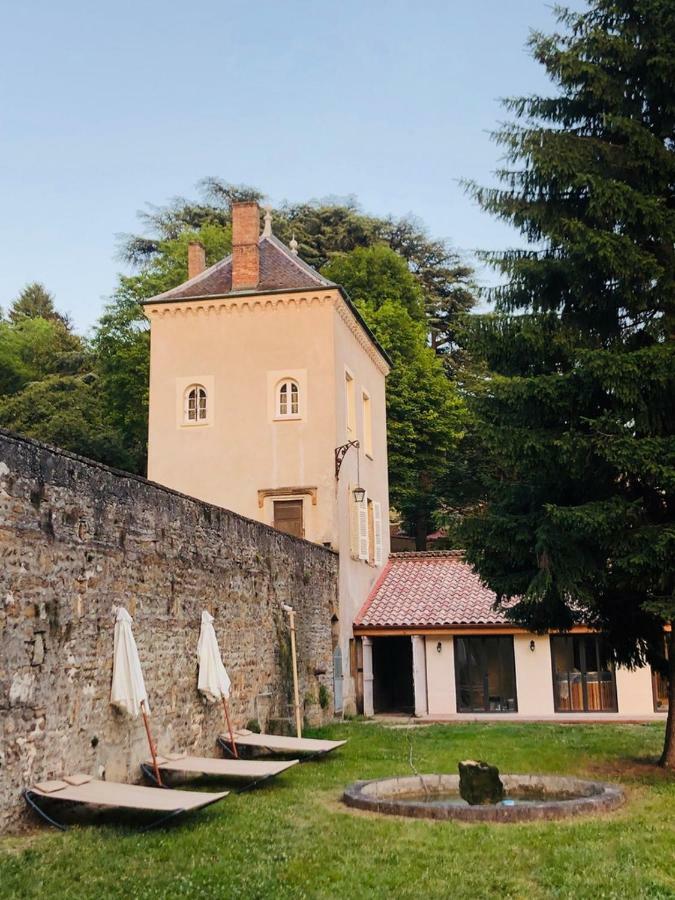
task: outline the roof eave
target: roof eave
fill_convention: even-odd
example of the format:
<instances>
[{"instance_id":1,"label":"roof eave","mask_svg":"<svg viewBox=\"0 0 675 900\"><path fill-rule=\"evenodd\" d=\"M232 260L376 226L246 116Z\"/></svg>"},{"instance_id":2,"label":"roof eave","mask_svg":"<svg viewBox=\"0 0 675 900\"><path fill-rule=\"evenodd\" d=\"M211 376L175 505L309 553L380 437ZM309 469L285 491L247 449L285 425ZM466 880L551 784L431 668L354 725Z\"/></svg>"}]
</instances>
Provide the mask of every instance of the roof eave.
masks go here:
<instances>
[{"instance_id":1,"label":"roof eave","mask_svg":"<svg viewBox=\"0 0 675 900\"><path fill-rule=\"evenodd\" d=\"M140 301L140 306L160 305L209 300L218 300L251 296L263 296L294 293L302 293L322 291L338 291L354 316L374 346L387 364L389 368L393 368L393 361L375 337L344 288L338 284L331 284L311 286L299 288L255 289L217 294L192 295L185 297L165 297L161 295Z\"/></svg>"}]
</instances>

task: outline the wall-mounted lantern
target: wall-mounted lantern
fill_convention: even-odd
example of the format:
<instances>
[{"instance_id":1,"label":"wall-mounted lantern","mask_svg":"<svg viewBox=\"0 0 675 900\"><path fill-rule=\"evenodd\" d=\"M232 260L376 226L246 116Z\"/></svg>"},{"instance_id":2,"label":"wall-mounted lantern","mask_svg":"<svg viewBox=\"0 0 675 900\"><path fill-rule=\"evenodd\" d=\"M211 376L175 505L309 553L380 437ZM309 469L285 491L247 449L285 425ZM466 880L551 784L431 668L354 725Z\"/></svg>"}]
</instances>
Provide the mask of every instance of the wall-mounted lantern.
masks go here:
<instances>
[{"instance_id":1,"label":"wall-mounted lantern","mask_svg":"<svg viewBox=\"0 0 675 900\"><path fill-rule=\"evenodd\" d=\"M534 640L530 640L529 647L530 651L533 652L535 651L535 646L536 648L535 642Z\"/></svg>"},{"instance_id":2,"label":"wall-mounted lantern","mask_svg":"<svg viewBox=\"0 0 675 900\"><path fill-rule=\"evenodd\" d=\"M438 653L440 654L442 651L442 645L441 641L438 641L437 644L436 648Z\"/></svg>"}]
</instances>

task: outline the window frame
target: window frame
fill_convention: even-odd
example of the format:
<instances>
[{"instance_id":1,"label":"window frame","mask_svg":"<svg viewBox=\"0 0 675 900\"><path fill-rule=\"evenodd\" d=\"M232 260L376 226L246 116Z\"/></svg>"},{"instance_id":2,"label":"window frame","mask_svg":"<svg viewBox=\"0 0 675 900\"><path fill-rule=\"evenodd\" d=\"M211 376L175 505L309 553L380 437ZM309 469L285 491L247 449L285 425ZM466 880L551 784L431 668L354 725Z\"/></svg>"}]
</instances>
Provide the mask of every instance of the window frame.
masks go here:
<instances>
[{"instance_id":1,"label":"window frame","mask_svg":"<svg viewBox=\"0 0 675 900\"><path fill-rule=\"evenodd\" d=\"M370 393L366 389L362 389L362 406L363 436L364 452L367 457L372 460L374 458L373 445L372 401Z\"/></svg>"},{"instance_id":2,"label":"window frame","mask_svg":"<svg viewBox=\"0 0 675 900\"><path fill-rule=\"evenodd\" d=\"M476 634L455 634L453 638L453 645L455 688L455 704L457 713L462 714L482 715L489 714L506 714L518 712L518 683L515 656L515 643L513 634L494 635ZM488 662L487 649L490 645L497 647L497 653L502 676L508 666L513 688L513 708L490 709L489 676L486 667ZM478 663L473 667L481 666L481 683L475 688L482 692L483 708L478 709L462 703L462 692L461 687L466 684L460 678L462 665L458 648L460 642L465 642L467 649L472 641L478 650L474 650L474 657L478 659ZM510 652L508 660L501 656L500 649L508 646Z\"/></svg>"},{"instance_id":3,"label":"window frame","mask_svg":"<svg viewBox=\"0 0 675 900\"><path fill-rule=\"evenodd\" d=\"M286 421L291 420L298 420L302 418L301 405L301 389L299 381L295 378L288 376L278 381L275 387L274 408L274 419ZM282 393L285 388L287 411L283 413L281 408L282 402ZM296 397L295 403L296 409L293 413L293 394L295 391Z\"/></svg>"},{"instance_id":4,"label":"window frame","mask_svg":"<svg viewBox=\"0 0 675 900\"><path fill-rule=\"evenodd\" d=\"M619 712L616 672L616 667L611 659L606 669L599 668L602 658L602 650L605 639L602 633L589 632L558 634L549 635L554 710L556 714L580 714L615 713ZM576 651L580 664L578 669L565 670L556 668L556 644L570 649L573 660ZM564 706L562 693L559 688L558 674L567 675L567 684L569 708ZM594 670L588 668L587 647L586 641L594 641L593 653L598 668ZM572 708L572 683L580 688L582 709ZM594 708L589 701L589 685L598 685L597 695L600 701L600 708ZM603 684L609 684L611 704L603 703ZM588 680L589 673L599 675L606 673L611 674L611 679ZM575 676L574 683L570 678L570 674Z\"/></svg>"},{"instance_id":5,"label":"window frame","mask_svg":"<svg viewBox=\"0 0 675 900\"><path fill-rule=\"evenodd\" d=\"M354 374L345 366L345 375L344 379L345 387L345 432L348 440L355 440L357 435L356 396L356 380Z\"/></svg>"},{"instance_id":6,"label":"window frame","mask_svg":"<svg viewBox=\"0 0 675 900\"><path fill-rule=\"evenodd\" d=\"M204 384L200 382L192 382L184 388L183 395L183 418L182 425L189 427L197 427L206 425L210 423L210 414L209 392ZM190 397L195 392L195 419L190 418ZM203 408L203 415L199 414Z\"/></svg>"}]
</instances>

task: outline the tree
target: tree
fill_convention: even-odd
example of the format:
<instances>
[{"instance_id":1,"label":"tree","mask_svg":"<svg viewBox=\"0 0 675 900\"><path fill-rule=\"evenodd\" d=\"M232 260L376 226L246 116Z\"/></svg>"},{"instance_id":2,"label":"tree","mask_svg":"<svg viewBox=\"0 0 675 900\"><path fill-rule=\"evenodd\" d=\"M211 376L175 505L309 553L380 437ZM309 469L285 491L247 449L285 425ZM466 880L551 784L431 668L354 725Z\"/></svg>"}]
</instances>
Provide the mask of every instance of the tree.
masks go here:
<instances>
[{"instance_id":1,"label":"tree","mask_svg":"<svg viewBox=\"0 0 675 900\"><path fill-rule=\"evenodd\" d=\"M99 461L128 470L132 462L125 448L122 434L109 424L100 401L97 380L93 375L50 375L42 380L30 383L23 391L12 396L0 398L0 426Z\"/></svg>"},{"instance_id":2,"label":"tree","mask_svg":"<svg viewBox=\"0 0 675 900\"><path fill-rule=\"evenodd\" d=\"M379 233L389 246L406 260L423 293L431 346L438 354L443 356L450 375L454 377L465 362L464 356L459 350L458 326L466 314L472 310L476 301L476 287L473 281L473 269L462 260L458 252L449 247L445 241L430 239L423 226L414 219L406 218L397 221L389 219Z\"/></svg>"},{"instance_id":3,"label":"tree","mask_svg":"<svg viewBox=\"0 0 675 900\"><path fill-rule=\"evenodd\" d=\"M71 324L68 316L58 312L55 307L53 295L39 282L31 282L21 291L19 295L11 304L8 315L10 322L17 324L27 318L31 319L40 318L61 324L66 330L70 331Z\"/></svg>"},{"instance_id":4,"label":"tree","mask_svg":"<svg viewBox=\"0 0 675 900\"><path fill-rule=\"evenodd\" d=\"M17 320L16 324L0 320L0 395L16 393L31 381L39 380L52 373L71 373L79 370L84 361L85 349L80 339L68 332L59 321L40 318L25 317Z\"/></svg>"},{"instance_id":5,"label":"tree","mask_svg":"<svg viewBox=\"0 0 675 900\"><path fill-rule=\"evenodd\" d=\"M375 245L367 249L358 248L348 254L334 257L322 272L345 287L371 330L392 359L393 367L386 383L388 456L391 502L414 533L418 549L426 549L426 538L432 516L444 499L441 487L448 470L452 468L462 434L465 412L455 386L446 376L442 362L428 345L421 288L401 257L384 245Z\"/></svg>"},{"instance_id":6,"label":"tree","mask_svg":"<svg viewBox=\"0 0 675 900\"><path fill-rule=\"evenodd\" d=\"M472 394L487 460L484 504L464 528L468 556L498 598L512 620L535 629L566 629L580 621L606 634L617 663L665 667L664 630L675 621L675 151L675 7L670 0L592 0L584 13L557 10L563 33L531 36L530 48L557 86L555 96L518 98L505 103L516 119L499 130L495 137L507 150L499 188L469 187L483 208L516 226L529 242L529 248L495 254L490 258L505 278L495 293L498 315L476 320L470 348L488 367ZM670 708L661 764L675 768L675 630L669 632Z\"/></svg>"},{"instance_id":7,"label":"tree","mask_svg":"<svg viewBox=\"0 0 675 900\"><path fill-rule=\"evenodd\" d=\"M97 326L92 342L95 359L94 373L97 377L97 399L101 412L102 421L119 436L119 442L124 449L126 461L124 467L138 474L145 474L147 466L148 405L149 387L149 360L150 346L148 324L134 290L126 291L122 285L114 302L108 305Z\"/></svg>"},{"instance_id":8,"label":"tree","mask_svg":"<svg viewBox=\"0 0 675 900\"><path fill-rule=\"evenodd\" d=\"M412 318L420 322L424 321L424 296L420 285L409 269L404 259L384 244L375 244L367 248L358 247L347 254L334 254L328 263L322 270L322 274L344 287L361 308L366 308L370 311L375 311L388 302L403 307Z\"/></svg>"},{"instance_id":9,"label":"tree","mask_svg":"<svg viewBox=\"0 0 675 900\"><path fill-rule=\"evenodd\" d=\"M430 238L422 224L414 218L376 217L362 213L354 197L312 200L297 204L283 203L274 212L274 233L287 244L293 236L298 242L300 257L316 269L323 269L335 255L384 243L403 258L421 290L432 346L439 355L443 355L451 375L462 363L455 336L458 319L475 305L475 289L472 270L445 241ZM140 216L150 235L123 235L120 256L126 262L142 268L140 274L133 277L149 286L167 254L171 255L173 242L210 226L216 229L229 229L231 224L231 202L238 200L262 200L262 194L253 187L232 185L212 176L199 182L200 200L196 202L178 197L165 206L154 207Z\"/></svg>"}]
</instances>

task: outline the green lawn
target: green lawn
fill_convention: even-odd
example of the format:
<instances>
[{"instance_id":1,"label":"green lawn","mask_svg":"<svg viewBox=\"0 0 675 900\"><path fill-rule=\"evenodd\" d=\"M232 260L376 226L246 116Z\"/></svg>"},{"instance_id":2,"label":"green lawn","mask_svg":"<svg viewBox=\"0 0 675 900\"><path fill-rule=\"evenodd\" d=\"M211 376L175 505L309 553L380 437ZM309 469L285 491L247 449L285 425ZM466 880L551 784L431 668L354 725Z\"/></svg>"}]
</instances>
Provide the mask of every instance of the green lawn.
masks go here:
<instances>
[{"instance_id":1,"label":"green lawn","mask_svg":"<svg viewBox=\"0 0 675 900\"><path fill-rule=\"evenodd\" d=\"M144 898L196 897L213 898L310 898L491 897L658 898L675 897L675 779L651 765L660 748L663 726L584 726L477 724L398 729L356 722L323 729L323 736L349 737L349 744L331 758L298 766L269 786L230 797L173 827L143 834L120 825L74 827L64 834L38 826L31 835L0 839L0 893L1 897ZM503 772L550 772L586 774L623 782L630 800L623 810L601 817L534 825L467 825L376 816L348 810L340 804L341 789L353 780L408 773L409 741L411 734L418 771L456 771L456 761L470 756L495 762Z\"/></svg>"}]
</instances>

